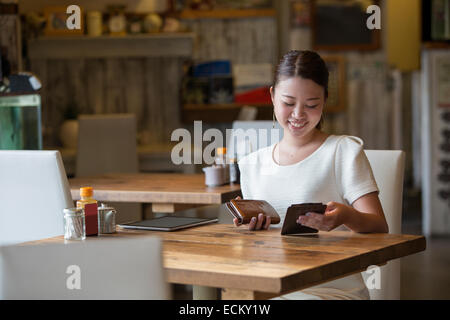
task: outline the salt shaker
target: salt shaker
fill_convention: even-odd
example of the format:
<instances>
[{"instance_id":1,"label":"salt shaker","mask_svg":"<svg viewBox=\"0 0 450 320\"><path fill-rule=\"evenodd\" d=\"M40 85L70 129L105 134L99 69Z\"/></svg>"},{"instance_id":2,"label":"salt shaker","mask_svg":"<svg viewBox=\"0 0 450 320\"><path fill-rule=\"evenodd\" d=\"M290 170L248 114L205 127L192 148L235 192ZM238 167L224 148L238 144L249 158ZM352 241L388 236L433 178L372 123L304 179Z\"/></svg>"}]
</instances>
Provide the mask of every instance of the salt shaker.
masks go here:
<instances>
[{"instance_id":1,"label":"salt shaker","mask_svg":"<svg viewBox=\"0 0 450 320\"><path fill-rule=\"evenodd\" d=\"M86 238L85 215L83 209L71 208L67 208L63 210L64 214L65 228L64 238L67 240L83 240Z\"/></svg>"},{"instance_id":2,"label":"salt shaker","mask_svg":"<svg viewBox=\"0 0 450 320\"><path fill-rule=\"evenodd\" d=\"M115 219L116 211L114 208L102 203L98 209L98 233L101 234L108 234L115 233L116 231L116 226Z\"/></svg>"}]
</instances>

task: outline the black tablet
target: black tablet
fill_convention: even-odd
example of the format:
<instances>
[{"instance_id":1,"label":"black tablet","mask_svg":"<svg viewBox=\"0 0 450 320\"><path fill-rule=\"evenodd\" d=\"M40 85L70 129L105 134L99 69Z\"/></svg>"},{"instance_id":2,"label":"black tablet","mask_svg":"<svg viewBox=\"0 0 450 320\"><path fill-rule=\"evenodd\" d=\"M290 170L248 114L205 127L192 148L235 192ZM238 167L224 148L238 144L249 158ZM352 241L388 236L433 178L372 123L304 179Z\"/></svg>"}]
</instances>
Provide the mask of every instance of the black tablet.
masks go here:
<instances>
[{"instance_id":1,"label":"black tablet","mask_svg":"<svg viewBox=\"0 0 450 320\"><path fill-rule=\"evenodd\" d=\"M219 220L216 218L209 219L203 218L181 217L177 216L165 216L161 217L147 220L117 225L123 228L130 229L154 230L159 231L173 231L206 224L211 223L217 222Z\"/></svg>"}]
</instances>

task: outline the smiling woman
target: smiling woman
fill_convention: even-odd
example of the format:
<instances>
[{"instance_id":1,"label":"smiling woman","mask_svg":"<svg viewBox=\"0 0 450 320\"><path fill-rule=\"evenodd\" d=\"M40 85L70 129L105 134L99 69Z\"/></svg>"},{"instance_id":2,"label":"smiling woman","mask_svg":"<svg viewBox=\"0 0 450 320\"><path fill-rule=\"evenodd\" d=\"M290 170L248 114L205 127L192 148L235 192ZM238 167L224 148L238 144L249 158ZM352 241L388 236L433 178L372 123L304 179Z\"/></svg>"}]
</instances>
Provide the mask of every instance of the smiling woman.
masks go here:
<instances>
[{"instance_id":1,"label":"smiling woman","mask_svg":"<svg viewBox=\"0 0 450 320\"><path fill-rule=\"evenodd\" d=\"M326 203L327 207L324 214L308 213L296 222L321 231L330 231L335 229L350 230L357 232L388 232L387 225L378 195L378 188L369 163L363 149L363 142L359 137L330 135L321 130L322 113L328 96L328 71L324 61L317 53L309 51L290 51L282 58L275 75L274 84L270 90L275 114L280 125L285 130L281 141L266 148L262 148L242 159L239 163L241 174L241 188L244 199L265 200L273 206L283 221L288 207L294 203ZM369 295L360 273L281 297L288 299L368 299ZM248 229L257 230L268 229L272 225L263 223L265 218L262 214L249 224Z\"/></svg>"}]
</instances>

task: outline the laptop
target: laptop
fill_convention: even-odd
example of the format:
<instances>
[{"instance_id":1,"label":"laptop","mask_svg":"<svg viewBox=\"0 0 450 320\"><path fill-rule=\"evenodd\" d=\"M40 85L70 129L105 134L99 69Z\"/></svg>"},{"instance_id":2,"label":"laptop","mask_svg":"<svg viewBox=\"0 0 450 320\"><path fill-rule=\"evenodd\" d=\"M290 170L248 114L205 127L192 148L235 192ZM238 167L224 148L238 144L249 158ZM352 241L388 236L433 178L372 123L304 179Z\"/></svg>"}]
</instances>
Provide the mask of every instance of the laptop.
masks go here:
<instances>
[{"instance_id":1,"label":"laptop","mask_svg":"<svg viewBox=\"0 0 450 320\"><path fill-rule=\"evenodd\" d=\"M218 222L218 218L200 218L190 217L168 216L161 217L152 219L129 223L119 224L120 227L127 229L139 229L143 230L166 231L174 231L187 228L203 225L211 223Z\"/></svg>"}]
</instances>

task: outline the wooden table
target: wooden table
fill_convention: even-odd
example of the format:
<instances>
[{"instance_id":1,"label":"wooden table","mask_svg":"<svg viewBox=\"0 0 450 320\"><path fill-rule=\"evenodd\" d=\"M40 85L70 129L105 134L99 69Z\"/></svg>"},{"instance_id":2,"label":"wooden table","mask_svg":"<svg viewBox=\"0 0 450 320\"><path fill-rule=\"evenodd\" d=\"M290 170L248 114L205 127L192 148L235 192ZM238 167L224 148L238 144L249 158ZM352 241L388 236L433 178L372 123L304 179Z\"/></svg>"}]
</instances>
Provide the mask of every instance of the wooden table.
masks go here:
<instances>
[{"instance_id":1,"label":"wooden table","mask_svg":"<svg viewBox=\"0 0 450 320\"><path fill-rule=\"evenodd\" d=\"M368 266L385 264L387 261L423 251L427 245L424 237L415 235L363 234L342 231L320 232L314 236L280 236L280 229L270 229L266 231L249 232L245 226L238 227L220 222L231 222L231 217L226 211L225 206L221 205L188 210L182 215L195 216L213 216L219 214L219 223L184 230L175 232L156 232L118 229L118 233L109 236L118 237L139 237L160 236L163 240L163 249L164 263L169 282L173 283L222 288L222 299L254 299L269 298L312 286L354 273L364 271ZM62 236L31 243L63 242ZM86 241L101 241L102 237L88 237Z\"/></svg>"},{"instance_id":2,"label":"wooden table","mask_svg":"<svg viewBox=\"0 0 450 320\"><path fill-rule=\"evenodd\" d=\"M69 179L72 197L75 200L80 199L79 188L83 186L92 186L94 189L94 198L100 201L129 202L152 203L152 212L173 212L202 205L219 204L226 202L241 194L240 184L233 184L216 187L206 187L204 181L204 174L139 173L137 174L107 174L84 178L77 178Z\"/></svg>"}]
</instances>

